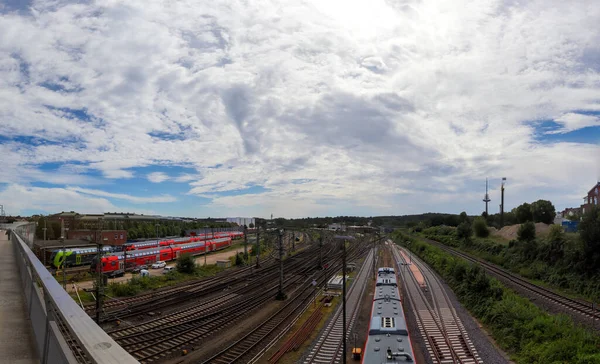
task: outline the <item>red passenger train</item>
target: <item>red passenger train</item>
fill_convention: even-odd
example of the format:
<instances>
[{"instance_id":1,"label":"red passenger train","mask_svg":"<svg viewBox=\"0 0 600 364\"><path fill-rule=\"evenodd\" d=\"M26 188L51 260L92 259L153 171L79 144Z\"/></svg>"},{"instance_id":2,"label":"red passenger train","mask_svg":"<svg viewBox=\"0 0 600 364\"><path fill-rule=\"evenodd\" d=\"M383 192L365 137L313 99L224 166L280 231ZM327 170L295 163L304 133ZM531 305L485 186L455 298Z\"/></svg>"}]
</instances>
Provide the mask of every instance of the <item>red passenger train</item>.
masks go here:
<instances>
[{"instance_id":1,"label":"red passenger train","mask_svg":"<svg viewBox=\"0 0 600 364\"><path fill-rule=\"evenodd\" d=\"M214 238L223 238L228 237L232 239L239 238L243 236L243 232L235 231L231 231L227 232L219 232L214 234L212 237L211 234L201 234L196 236L180 238L165 240L154 240L132 243L124 244L124 250L130 251L134 250L155 248L160 246L161 247L168 247L174 245L184 244L189 243L207 240Z\"/></svg>"},{"instance_id":2,"label":"red passenger train","mask_svg":"<svg viewBox=\"0 0 600 364\"><path fill-rule=\"evenodd\" d=\"M127 269L143 265L150 265L158 261L169 261L177 259L182 254L200 255L205 253L205 251L209 252L223 249L231 246L231 237L226 237L206 241L175 245L168 247L160 247L147 249L143 249L114 253L106 255L101 258L103 273L112 276L123 275L127 266ZM90 270L95 273L98 269L97 264L97 259L93 259Z\"/></svg>"}]
</instances>

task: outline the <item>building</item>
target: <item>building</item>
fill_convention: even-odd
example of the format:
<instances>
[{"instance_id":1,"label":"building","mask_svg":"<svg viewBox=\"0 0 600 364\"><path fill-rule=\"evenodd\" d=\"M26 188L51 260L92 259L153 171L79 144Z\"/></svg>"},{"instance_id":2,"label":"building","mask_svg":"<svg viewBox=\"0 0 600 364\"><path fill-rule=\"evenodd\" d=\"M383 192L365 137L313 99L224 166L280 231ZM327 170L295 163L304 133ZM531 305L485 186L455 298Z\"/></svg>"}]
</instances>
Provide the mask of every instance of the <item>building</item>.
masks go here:
<instances>
[{"instance_id":1,"label":"building","mask_svg":"<svg viewBox=\"0 0 600 364\"><path fill-rule=\"evenodd\" d=\"M584 203L581 207L583 215L584 214L590 211L593 206L599 206L600 204L600 182L598 182L595 186L590 189L586 197L584 197Z\"/></svg>"},{"instance_id":2,"label":"building","mask_svg":"<svg viewBox=\"0 0 600 364\"><path fill-rule=\"evenodd\" d=\"M64 223L64 229L76 229L76 220L79 219L80 215L73 211L67 212L63 212L56 214L48 216L48 223L57 223L61 224Z\"/></svg>"},{"instance_id":3,"label":"building","mask_svg":"<svg viewBox=\"0 0 600 364\"><path fill-rule=\"evenodd\" d=\"M253 218L239 217L228 217L227 219L226 217L226 222L238 224L240 226L254 227L255 225L255 219Z\"/></svg>"},{"instance_id":4,"label":"building","mask_svg":"<svg viewBox=\"0 0 600 364\"><path fill-rule=\"evenodd\" d=\"M560 213L561 217L564 218L568 218L572 216L581 216L582 214L582 208L580 207L576 208L567 208Z\"/></svg>"},{"instance_id":5,"label":"building","mask_svg":"<svg viewBox=\"0 0 600 364\"><path fill-rule=\"evenodd\" d=\"M101 230L101 240L100 237L100 231L96 230L80 229L82 230L72 230L67 232L68 236L66 237L69 239L74 239L87 241L92 242L99 242L105 245L114 245L112 246L123 245L127 240L127 230Z\"/></svg>"}]
</instances>

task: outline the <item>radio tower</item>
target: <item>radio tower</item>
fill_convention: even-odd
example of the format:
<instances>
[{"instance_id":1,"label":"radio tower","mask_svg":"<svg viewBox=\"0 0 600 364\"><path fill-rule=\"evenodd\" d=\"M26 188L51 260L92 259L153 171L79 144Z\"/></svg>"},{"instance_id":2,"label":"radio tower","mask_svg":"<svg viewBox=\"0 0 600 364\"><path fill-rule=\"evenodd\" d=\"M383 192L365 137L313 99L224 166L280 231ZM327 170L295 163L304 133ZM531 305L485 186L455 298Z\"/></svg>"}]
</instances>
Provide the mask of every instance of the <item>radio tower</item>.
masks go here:
<instances>
[{"instance_id":1,"label":"radio tower","mask_svg":"<svg viewBox=\"0 0 600 364\"><path fill-rule=\"evenodd\" d=\"M488 180L486 177L486 191L485 196L483 200L485 203L485 211L487 217L488 215L488 203L491 201L489 197L488 190Z\"/></svg>"}]
</instances>

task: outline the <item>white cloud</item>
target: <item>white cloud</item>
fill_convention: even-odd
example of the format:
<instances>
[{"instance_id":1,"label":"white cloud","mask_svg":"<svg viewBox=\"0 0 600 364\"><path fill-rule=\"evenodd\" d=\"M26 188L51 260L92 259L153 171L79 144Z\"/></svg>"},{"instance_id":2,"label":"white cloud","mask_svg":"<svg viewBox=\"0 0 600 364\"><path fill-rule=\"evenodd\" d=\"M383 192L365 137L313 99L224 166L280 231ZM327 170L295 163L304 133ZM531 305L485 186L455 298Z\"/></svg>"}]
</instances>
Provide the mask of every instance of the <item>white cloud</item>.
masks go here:
<instances>
[{"instance_id":1,"label":"white cloud","mask_svg":"<svg viewBox=\"0 0 600 364\"><path fill-rule=\"evenodd\" d=\"M194 180L198 177L190 174L182 174L173 179L176 182L184 183L185 182L189 182Z\"/></svg>"},{"instance_id":2,"label":"white cloud","mask_svg":"<svg viewBox=\"0 0 600 364\"><path fill-rule=\"evenodd\" d=\"M138 203L165 203L174 202L178 200L174 197L169 195L141 197L124 194L116 193L112 193L100 190L80 188L81 187L67 187L67 190L72 191L78 192L83 194L103 197L126 200L131 202Z\"/></svg>"},{"instance_id":3,"label":"white cloud","mask_svg":"<svg viewBox=\"0 0 600 364\"><path fill-rule=\"evenodd\" d=\"M482 204L471 190L485 177L508 175L515 187L514 201L530 199L539 183L549 186L546 197L563 202L564 188L585 189L599 165L597 145L570 143L541 144L532 121L553 119L564 127L555 133L563 133L598 124L598 118L580 111L600 111L600 27L600 8L591 0L574 3L538 0L522 3L495 1L423 1L293 2L183 2L174 7L165 2L136 1L74 4L41 0L34 2L30 14L0 13L0 133L15 141L0 146L9 161L8 172L0 175L0 182L25 183L40 181L72 186L96 183L131 183L137 167L168 165L191 167L199 173L171 177L159 171L145 176L152 182L190 182L190 195L210 197L212 211L266 211L279 208L279 215L360 213L365 214L412 212L448 208L479 210ZM86 194L140 203L173 197L139 197L88 189ZM265 193L226 196L253 186L265 187ZM43 163L72 165L50 173L39 168ZM103 177L88 177L97 170Z\"/></svg>"},{"instance_id":4,"label":"white cloud","mask_svg":"<svg viewBox=\"0 0 600 364\"><path fill-rule=\"evenodd\" d=\"M95 213L119 210L112 203L103 198L85 196L74 191L62 188L51 188L29 187L16 184L12 184L7 186L4 190L0 191L0 199L3 203L6 211L10 214L15 215L23 213L25 211L40 211L44 213L55 213L59 211L69 211L73 210L82 213Z\"/></svg>"},{"instance_id":5,"label":"white cloud","mask_svg":"<svg viewBox=\"0 0 600 364\"><path fill-rule=\"evenodd\" d=\"M164 173L160 172L152 172L147 175L147 178L150 182L155 183L160 183L170 179L170 177Z\"/></svg>"},{"instance_id":6,"label":"white cloud","mask_svg":"<svg viewBox=\"0 0 600 364\"><path fill-rule=\"evenodd\" d=\"M565 133L591 126L600 126L600 118L596 116L588 115L573 113L567 113L554 120L556 122L562 125L562 128L550 133Z\"/></svg>"}]
</instances>

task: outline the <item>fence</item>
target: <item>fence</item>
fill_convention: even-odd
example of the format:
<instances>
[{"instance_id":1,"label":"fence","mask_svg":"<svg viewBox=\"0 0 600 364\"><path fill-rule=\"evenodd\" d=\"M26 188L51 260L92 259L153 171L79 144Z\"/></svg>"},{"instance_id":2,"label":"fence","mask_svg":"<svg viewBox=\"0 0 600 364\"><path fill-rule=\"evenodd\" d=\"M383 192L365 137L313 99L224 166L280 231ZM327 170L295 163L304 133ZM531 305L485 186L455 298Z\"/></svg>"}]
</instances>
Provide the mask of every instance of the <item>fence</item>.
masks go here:
<instances>
[{"instance_id":1,"label":"fence","mask_svg":"<svg viewBox=\"0 0 600 364\"><path fill-rule=\"evenodd\" d=\"M37 352L42 364L53 363L131 364L138 362L122 348L83 311L61 286L34 254L31 249L36 224L23 224L16 226L2 226L11 229L11 238L15 253L16 263L19 269L29 317L32 325Z\"/></svg>"}]
</instances>

